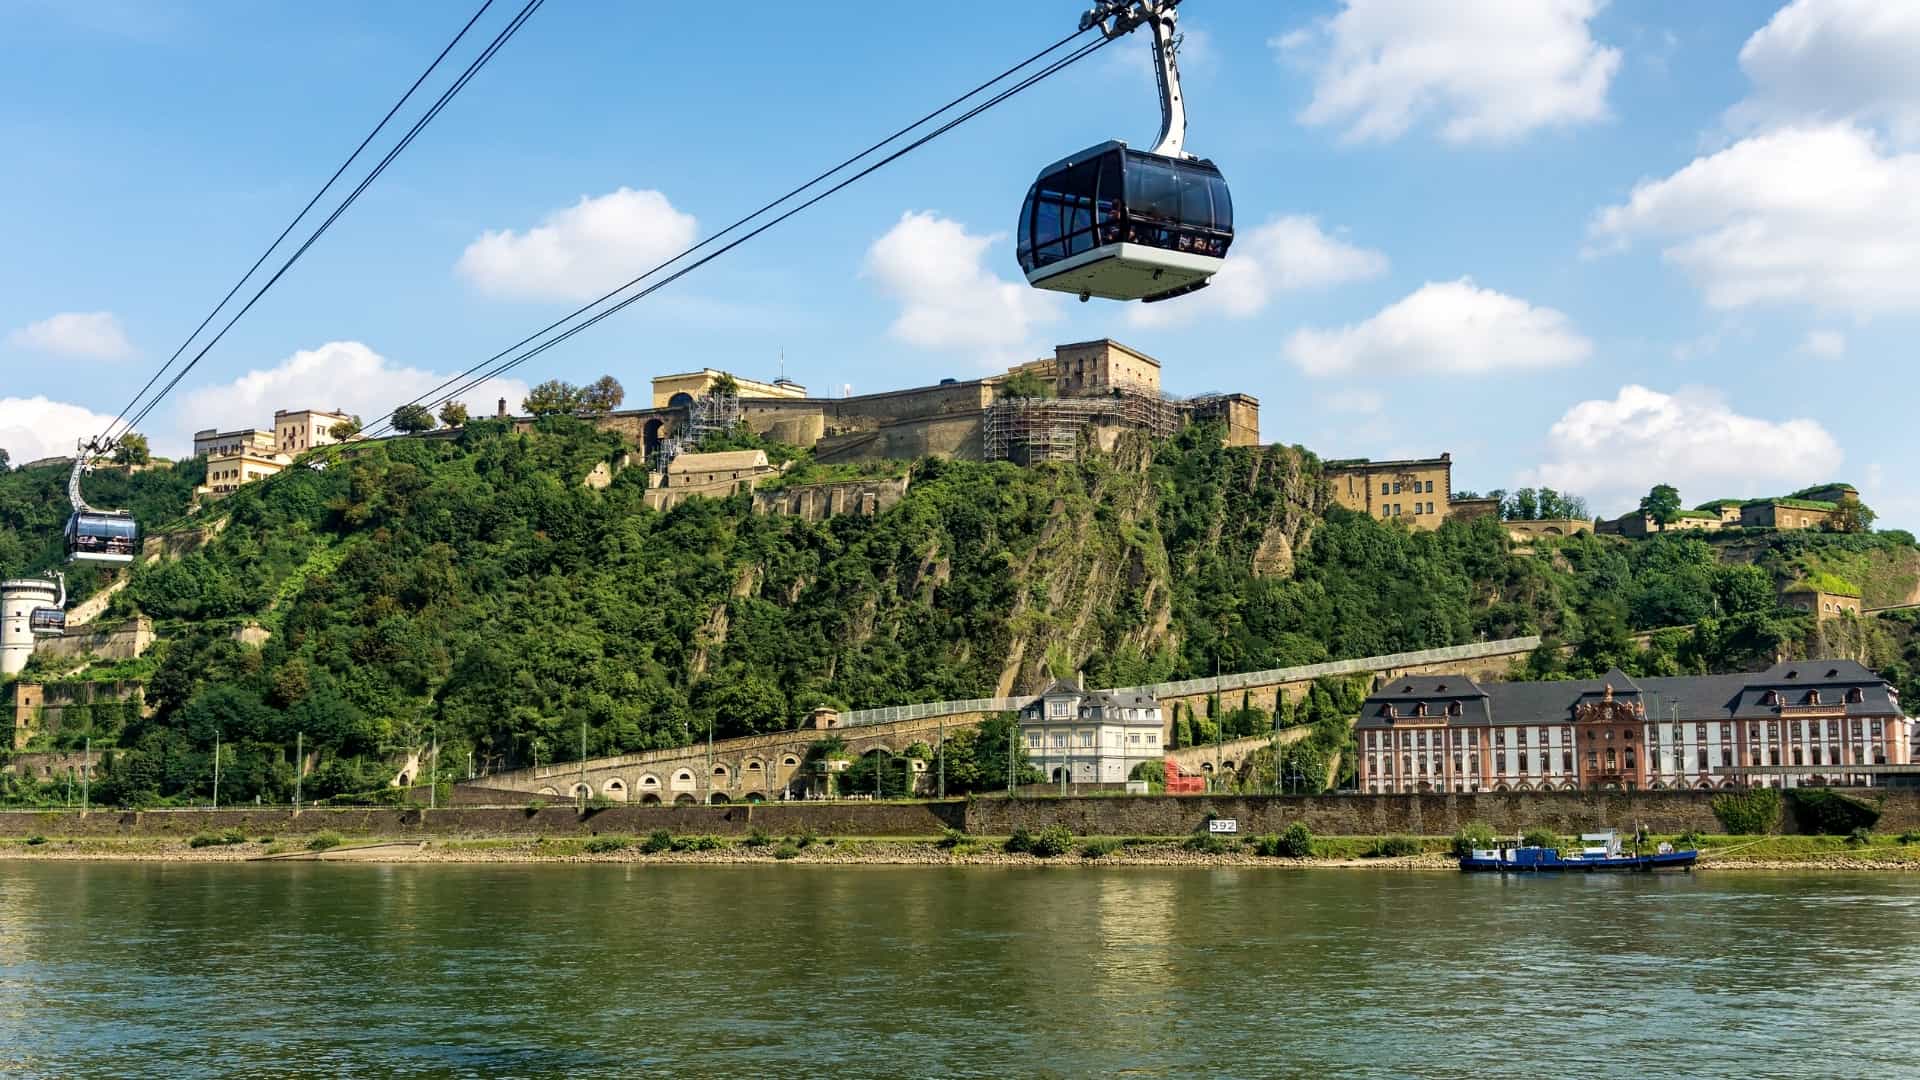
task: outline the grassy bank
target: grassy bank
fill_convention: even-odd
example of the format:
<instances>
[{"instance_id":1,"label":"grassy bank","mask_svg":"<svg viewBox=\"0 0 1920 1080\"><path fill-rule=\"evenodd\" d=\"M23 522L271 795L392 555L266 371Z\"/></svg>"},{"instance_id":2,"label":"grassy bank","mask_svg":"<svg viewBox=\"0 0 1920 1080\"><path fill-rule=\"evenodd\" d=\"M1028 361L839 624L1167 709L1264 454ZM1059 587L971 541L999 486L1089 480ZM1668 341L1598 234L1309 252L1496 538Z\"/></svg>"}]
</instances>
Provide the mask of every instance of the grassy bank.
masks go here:
<instances>
[{"instance_id":1,"label":"grassy bank","mask_svg":"<svg viewBox=\"0 0 1920 1080\"><path fill-rule=\"evenodd\" d=\"M955 833L940 837L825 838L810 836L693 837L637 836L445 838L338 836L284 838L209 834L191 838L99 838L44 836L0 839L0 859L213 862L240 862L268 857L318 858L327 861L502 863L782 864L1148 866L1231 866L1452 869L1451 838L1360 836L1311 838L1308 856L1266 838L1164 837L1073 837L1043 834L1010 843L1008 837L973 837ZM1920 845L1897 837L1711 836L1698 838L1702 870L1820 869L1825 870L1920 870Z\"/></svg>"}]
</instances>

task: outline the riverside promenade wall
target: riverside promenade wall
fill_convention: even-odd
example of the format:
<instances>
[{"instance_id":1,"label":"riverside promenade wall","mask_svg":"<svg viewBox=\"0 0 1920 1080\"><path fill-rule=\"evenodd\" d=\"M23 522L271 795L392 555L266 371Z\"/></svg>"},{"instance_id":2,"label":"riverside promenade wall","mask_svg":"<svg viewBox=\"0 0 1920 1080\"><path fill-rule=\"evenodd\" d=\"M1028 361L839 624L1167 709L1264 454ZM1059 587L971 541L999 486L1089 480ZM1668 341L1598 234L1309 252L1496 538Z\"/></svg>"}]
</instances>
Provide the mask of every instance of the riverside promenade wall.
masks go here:
<instances>
[{"instance_id":1,"label":"riverside promenade wall","mask_svg":"<svg viewBox=\"0 0 1920 1080\"><path fill-rule=\"evenodd\" d=\"M898 837L933 836L950 827L987 837L1063 824L1076 835L1182 835L1202 830L1209 816L1236 818L1242 835L1278 832L1299 820L1321 835L1450 835L1469 822L1483 822L1502 834L1544 827L1568 835L1601 829L1720 832L1708 792L1568 792L1282 797L1248 796L1000 798L913 803L818 803L611 807L580 814L571 807L408 809L239 809L146 811L0 811L0 838L47 836L177 838L235 828L251 836L300 836L328 830L350 836L442 838L610 834L745 835L755 829L777 836L811 831L821 835ZM1880 833L1920 829L1920 791L1894 790L1870 794L1881 807ZM1791 814L1783 813L1782 831L1792 828Z\"/></svg>"}]
</instances>

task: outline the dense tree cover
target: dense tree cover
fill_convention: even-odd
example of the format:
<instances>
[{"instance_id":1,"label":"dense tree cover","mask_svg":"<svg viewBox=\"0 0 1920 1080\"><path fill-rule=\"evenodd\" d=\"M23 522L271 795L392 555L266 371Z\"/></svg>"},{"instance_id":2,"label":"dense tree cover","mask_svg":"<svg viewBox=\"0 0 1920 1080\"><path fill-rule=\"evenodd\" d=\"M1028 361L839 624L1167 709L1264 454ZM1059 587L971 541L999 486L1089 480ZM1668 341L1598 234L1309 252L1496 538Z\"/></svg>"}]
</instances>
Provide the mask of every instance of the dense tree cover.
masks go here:
<instances>
[{"instance_id":1,"label":"dense tree cover","mask_svg":"<svg viewBox=\"0 0 1920 1080\"><path fill-rule=\"evenodd\" d=\"M607 413L617 408L624 400L624 390L620 383L610 375L606 375L585 386L579 386L560 380L548 380L531 389L522 404L523 409L534 416L561 415L590 415Z\"/></svg>"},{"instance_id":2,"label":"dense tree cover","mask_svg":"<svg viewBox=\"0 0 1920 1080\"><path fill-rule=\"evenodd\" d=\"M433 430L436 426L435 416L425 405L409 404L396 408L391 417L391 426L403 435Z\"/></svg>"},{"instance_id":3,"label":"dense tree cover","mask_svg":"<svg viewBox=\"0 0 1920 1080\"><path fill-rule=\"evenodd\" d=\"M1500 489L1490 490L1485 497L1492 499L1497 503L1499 515L1503 520L1589 519L1592 515L1585 497L1561 492L1549 487L1523 488L1510 492ZM1463 491L1452 494L1454 500L1470 500L1482 498L1477 492Z\"/></svg>"},{"instance_id":4,"label":"dense tree cover","mask_svg":"<svg viewBox=\"0 0 1920 1080\"><path fill-rule=\"evenodd\" d=\"M1777 569L1833 559L1877 560L1907 536L1746 538L1746 561L1728 561L1699 537L1573 538L1516 556L1498 521L1453 522L1431 532L1328 509L1316 461L1302 450L1225 448L1218 427L1198 426L1153 449L1149 463L1113 458L1039 467L929 460L917 463L910 495L888 514L814 522L751 514L749 497L691 500L663 514L644 506L644 472L628 469L600 492L580 480L623 449L616 437L555 415L527 434L492 419L469 420L456 437L357 445L325 471L291 470L219 503L231 524L201 552L139 568L115 607L153 615L165 641L148 660L150 717L120 716L96 734L118 744L104 797L135 801L207 793L214 736L222 740L222 798L289 798L295 735L314 753L306 789L313 797L376 789L391 778L394 758L437 739L444 759L498 768L577 755L621 752L794 727L817 704L858 707L991 695L1015 669L1032 678L1040 657L1096 686L1127 685L1402 651L1534 632L1576 646L1571 661L1543 648L1532 673L1553 678L1612 666L1665 673L1755 665L1808 630L1773 602ZM16 557L21 569L56 558L60 503L48 469L0 475L0 554L11 535L55 539ZM947 739L948 791L993 790L1006 784L1005 721ZM96 475L104 505L124 497L149 521L171 518L196 476L186 467L133 477ZM1282 711L1281 724L1311 723L1321 768L1344 751L1345 687L1328 687ZM1222 738L1268 730L1272 701L1216 702ZM233 640L238 623L258 620L273 636L259 649ZM1092 580L1107 582L1117 600L1076 608ZM1210 741L1212 722L1187 715L1185 742ZM889 774L873 761L855 778L891 791ZM1639 650L1634 632L1691 623Z\"/></svg>"}]
</instances>

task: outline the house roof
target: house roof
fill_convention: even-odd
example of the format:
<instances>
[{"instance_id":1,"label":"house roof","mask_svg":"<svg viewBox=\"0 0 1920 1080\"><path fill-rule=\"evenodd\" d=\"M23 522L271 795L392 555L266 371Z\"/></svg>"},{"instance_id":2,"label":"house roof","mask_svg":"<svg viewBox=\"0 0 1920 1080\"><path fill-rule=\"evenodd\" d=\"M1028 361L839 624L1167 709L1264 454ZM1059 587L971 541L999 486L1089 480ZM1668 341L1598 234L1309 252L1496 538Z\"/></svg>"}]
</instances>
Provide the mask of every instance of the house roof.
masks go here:
<instances>
[{"instance_id":1,"label":"house roof","mask_svg":"<svg viewBox=\"0 0 1920 1080\"><path fill-rule=\"evenodd\" d=\"M672 459L667 467L668 473L713 472L766 468L770 465L765 452L760 450L746 450L703 453L682 453Z\"/></svg>"},{"instance_id":2,"label":"house roof","mask_svg":"<svg viewBox=\"0 0 1920 1080\"><path fill-rule=\"evenodd\" d=\"M1160 703L1156 698L1149 694L1130 691L1122 692L1112 692L1100 691L1089 694L1083 701L1083 705L1095 705L1111 708L1126 708L1143 709L1158 708Z\"/></svg>"}]
</instances>

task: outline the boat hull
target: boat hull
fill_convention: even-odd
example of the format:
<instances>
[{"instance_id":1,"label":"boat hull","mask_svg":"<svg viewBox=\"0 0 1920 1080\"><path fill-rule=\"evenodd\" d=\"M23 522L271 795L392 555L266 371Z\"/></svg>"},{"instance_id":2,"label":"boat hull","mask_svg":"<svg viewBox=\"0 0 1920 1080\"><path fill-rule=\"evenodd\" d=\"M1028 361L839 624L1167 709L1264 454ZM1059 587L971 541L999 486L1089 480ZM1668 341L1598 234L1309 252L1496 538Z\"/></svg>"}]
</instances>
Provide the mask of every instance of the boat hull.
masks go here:
<instances>
[{"instance_id":1,"label":"boat hull","mask_svg":"<svg viewBox=\"0 0 1920 1080\"><path fill-rule=\"evenodd\" d=\"M1650 872L1664 870L1690 870L1697 861L1699 852L1690 850L1667 853L1607 858L1556 858L1522 861L1477 857L1464 857L1459 860L1460 870L1468 872L1519 873L1595 873Z\"/></svg>"}]
</instances>

